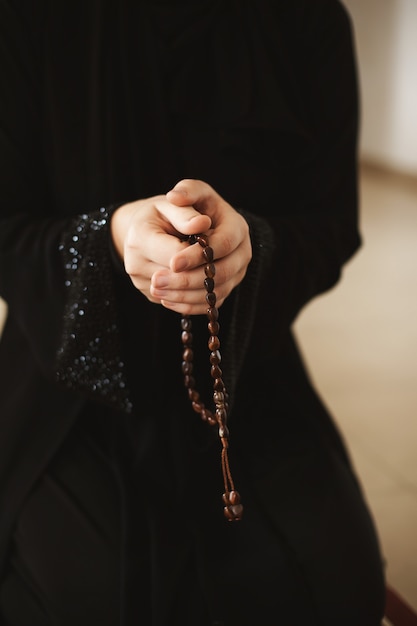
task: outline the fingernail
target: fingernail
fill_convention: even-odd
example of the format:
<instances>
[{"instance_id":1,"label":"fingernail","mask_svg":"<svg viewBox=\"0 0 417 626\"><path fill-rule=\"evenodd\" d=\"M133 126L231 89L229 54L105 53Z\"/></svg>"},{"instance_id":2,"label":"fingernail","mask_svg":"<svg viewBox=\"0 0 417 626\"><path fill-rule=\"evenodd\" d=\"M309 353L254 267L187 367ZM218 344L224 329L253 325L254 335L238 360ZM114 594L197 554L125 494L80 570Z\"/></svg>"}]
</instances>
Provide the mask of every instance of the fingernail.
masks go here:
<instances>
[{"instance_id":1,"label":"fingernail","mask_svg":"<svg viewBox=\"0 0 417 626\"><path fill-rule=\"evenodd\" d=\"M169 281L168 277L164 275L160 275L160 276L155 277L153 281L153 285L154 287L159 289L167 287L169 285Z\"/></svg>"},{"instance_id":2,"label":"fingernail","mask_svg":"<svg viewBox=\"0 0 417 626\"><path fill-rule=\"evenodd\" d=\"M179 272L183 271L188 268L188 263L186 259L179 258L175 263L175 272Z\"/></svg>"}]
</instances>

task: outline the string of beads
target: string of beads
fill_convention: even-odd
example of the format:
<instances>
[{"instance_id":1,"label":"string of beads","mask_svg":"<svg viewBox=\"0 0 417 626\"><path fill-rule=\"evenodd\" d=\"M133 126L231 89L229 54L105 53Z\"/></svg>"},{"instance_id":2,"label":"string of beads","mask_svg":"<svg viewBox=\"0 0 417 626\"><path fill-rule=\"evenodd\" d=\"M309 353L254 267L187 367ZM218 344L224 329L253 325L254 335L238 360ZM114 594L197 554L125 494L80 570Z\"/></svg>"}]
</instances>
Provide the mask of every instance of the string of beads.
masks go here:
<instances>
[{"instance_id":1,"label":"string of beads","mask_svg":"<svg viewBox=\"0 0 417 626\"><path fill-rule=\"evenodd\" d=\"M213 380L213 394L214 410L208 409L202 401L196 387L196 382L193 376L193 361L194 355L193 348L192 321L190 316L186 315L181 318L183 352L182 353L182 369L184 381L193 410L200 415L201 419L211 426L217 426L220 440L222 445L221 454L221 461L224 485L223 501L224 507L224 515L228 521L237 521L241 519L243 512L240 495L235 488L229 465L228 453L229 441L229 430L227 425L228 411L228 394L222 376L219 332L220 328L219 319L219 312L216 306L216 295L214 291L215 284L214 279L215 274L214 255L213 249L210 247L207 235L199 234L187 237L190 245L197 243L201 246L204 262L206 301L208 305L207 313L209 337L208 341L210 368L210 373Z\"/></svg>"}]
</instances>

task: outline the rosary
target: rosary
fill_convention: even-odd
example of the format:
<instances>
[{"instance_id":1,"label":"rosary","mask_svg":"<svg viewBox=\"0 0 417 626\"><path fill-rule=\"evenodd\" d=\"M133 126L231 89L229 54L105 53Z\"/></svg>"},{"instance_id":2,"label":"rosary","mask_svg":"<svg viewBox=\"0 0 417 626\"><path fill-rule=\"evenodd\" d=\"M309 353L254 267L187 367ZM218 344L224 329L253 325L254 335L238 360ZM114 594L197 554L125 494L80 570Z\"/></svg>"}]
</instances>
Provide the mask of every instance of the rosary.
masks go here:
<instances>
[{"instance_id":1,"label":"rosary","mask_svg":"<svg viewBox=\"0 0 417 626\"><path fill-rule=\"evenodd\" d=\"M190 245L197 243L201 246L205 264L204 269L205 274L204 285L207 293L205 297L208 305L207 313L209 337L208 346L210 353L210 373L213 380L213 400L215 407L214 411L207 409L201 400L200 395L196 388L196 382L193 376L193 349L192 324L190 316L186 315L182 316L181 321L183 351L182 356L182 369L184 381L193 410L206 422L211 426L218 426L218 433L222 445L221 456L221 462L224 485L223 501L224 505L224 515L228 521L237 521L241 519L243 511L239 493L235 489L229 465L228 454L228 447L229 431L227 426L228 408L228 394L222 378L220 346L220 341L218 335L220 327L218 319L220 314L216 306L216 295L214 291L214 282L215 270L213 249L209 246L208 237L202 233L197 235L191 235L187 238Z\"/></svg>"}]
</instances>

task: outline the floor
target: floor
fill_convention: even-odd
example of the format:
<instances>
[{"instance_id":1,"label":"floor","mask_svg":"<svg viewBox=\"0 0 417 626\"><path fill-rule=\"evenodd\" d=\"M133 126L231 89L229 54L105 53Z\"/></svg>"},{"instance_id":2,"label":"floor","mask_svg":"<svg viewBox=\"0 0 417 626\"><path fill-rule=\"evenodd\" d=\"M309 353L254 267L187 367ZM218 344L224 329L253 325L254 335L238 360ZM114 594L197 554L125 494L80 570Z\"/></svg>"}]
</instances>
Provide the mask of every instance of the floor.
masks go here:
<instances>
[{"instance_id":1,"label":"floor","mask_svg":"<svg viewBox=\"0 0 417 626\"><path fill-rule=\"evenodd\" d=\"M361 172L361 228L363 240L362 248L347 265L342 279L334 289L310 303L296 320L295 329L313 380L344 434L376 522L387 565L387 579L412 608L417 609L417 182L364 165Z\"/></svg>"},{"instance_id":2,"label":"floor","mask_svg":"<svg viewBox=\"0 0 417 626\"><path fill-rule=\"evenodd\" d=\"M417 609L417 292L417 182L379 171L368 166L361 169L361 228L363 239L363 247L347 265L342 279L334 289L315 300L304 309L295 323L295 328L313 379L340 426L348 444L378 529L387 564L387 577L389 582L411 606ZM0 331L5 306L0 300Z\"/></svg>"}]
</instances>

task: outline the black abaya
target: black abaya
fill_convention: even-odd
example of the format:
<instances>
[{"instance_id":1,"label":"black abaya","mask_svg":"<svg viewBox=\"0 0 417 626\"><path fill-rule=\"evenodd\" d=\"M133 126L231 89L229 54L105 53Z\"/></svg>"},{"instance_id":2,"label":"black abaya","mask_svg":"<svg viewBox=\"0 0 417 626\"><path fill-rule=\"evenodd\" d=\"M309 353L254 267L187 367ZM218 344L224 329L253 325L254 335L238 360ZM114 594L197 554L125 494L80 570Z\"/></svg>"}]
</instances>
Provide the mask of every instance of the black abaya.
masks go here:
<instances>
[{"instance_id":1,"label":"black abaya","mask_svg":"<svg viewBox=\"0 0 417 626\"><path fill-rule=\"evenodd\" d=\"M382 562L374 525L339 431L311 385L291 333L291 324L307 301L338 283L343 266L358 248L356 151L358 124L356 72L350 21L337 0L219 1L172 6L140 2L21 2L9 0L0 3L0 182L0 295L8 301L9 315L0 344L0 499L1 614L6 626L88 624L223 626L379 626L385 601ZM231 455L246 511L241 523L229 525L223 520L218 444L191 411L181 378L181 352L178 316L147 301L130 283L113 251L108 229L113 209L121 203L165 192L181 178L198 178L208 182L246 217L250 227L254 256L244 280L220 309L226 378L232 392ZM196 366L202 391L209 392L205 319L195 319Z\"/></svg>"}]
</instances>

